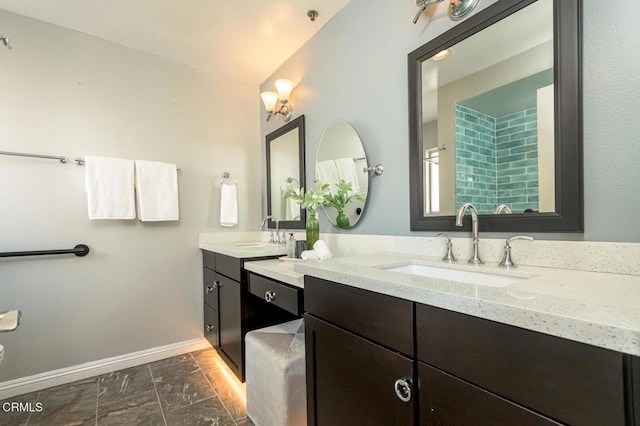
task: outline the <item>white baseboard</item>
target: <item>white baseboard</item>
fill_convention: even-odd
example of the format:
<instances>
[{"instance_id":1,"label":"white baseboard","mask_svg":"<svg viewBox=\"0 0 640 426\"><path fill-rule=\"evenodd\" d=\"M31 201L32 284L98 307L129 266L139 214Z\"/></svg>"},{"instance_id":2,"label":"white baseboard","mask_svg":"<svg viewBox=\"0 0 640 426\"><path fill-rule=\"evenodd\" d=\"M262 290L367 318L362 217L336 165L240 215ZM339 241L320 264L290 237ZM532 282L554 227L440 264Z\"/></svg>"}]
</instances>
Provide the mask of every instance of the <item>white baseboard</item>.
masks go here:
<instances>
[{"instance_id":1,"label":"white baseboard","mask_svg":"<svg viewBox=\"0 0 640 426\"><path fill-rule=\"evenodd\" d=\"M153 348L82 364L25 377L0 383L0 400L1 400L51 387L69 383L91 377L160 360L166 358L210 347L208 342L204 337Z\"/></svg>"}]
</instances>

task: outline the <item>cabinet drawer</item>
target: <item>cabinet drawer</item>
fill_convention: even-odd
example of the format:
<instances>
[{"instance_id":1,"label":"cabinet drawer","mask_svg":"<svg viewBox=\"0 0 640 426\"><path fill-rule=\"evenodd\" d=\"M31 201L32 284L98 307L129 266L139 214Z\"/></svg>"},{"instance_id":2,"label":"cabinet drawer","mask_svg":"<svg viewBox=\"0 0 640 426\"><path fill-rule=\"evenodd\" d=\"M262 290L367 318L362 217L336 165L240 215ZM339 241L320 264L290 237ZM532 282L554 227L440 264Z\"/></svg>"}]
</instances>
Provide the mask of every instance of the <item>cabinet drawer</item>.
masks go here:
<instances>
[{"instance_id":1,"label":"cabinet drawer","mask_svg":"<svg viewBox=\"0 0 640 426\"><path fill-rule=\"evenodd\" d=\"M303 291L299 288L295 288L262 276L251 273L249 273L249 292L254 295L287 311L297 315L301 315L303 306L302 302L303 296Z\"/></svg>"},{"instance_id":2,"label":"cabinet drawer","mask_svg":"<svg viewBox=\"0 0 640 426\"><path fill-rule=\"evenodd\" d=\"M236 281L241 282L242 280L242 269L243 263L241 259L217 253L216 252L215 257L216 271Z\"/></svg>"},{"instance_id":3,"label":"cabinet drawer","mask_svg":"<svg viewBox=\"0 0 640 426\"><path fill-rule=\"evenodd\" d=\"M218 318L218 314L217 310L213 309L209 306L205 304L204 307L204 336L216 349L219 345L219 335Z\"/></svg>"},{"instance_id":4,"label":"cabinet drawer","mask_svg":"<svg viewBox=\"0 0 640 426\"><path fill-rule=\"evenodd\" d=\"M203 250L203 266L212 270L216 269L215 257L215 253L209 251Z\"/></svg>"},{"instance_id":5,"label":"cabinet drawer","mask_svg":"<svg viewBox=\"0 0 640 426\"><path fill-rule=\"evenodd\" d=\"M219 281L215 272L207 268L203 268L204 271L203 276L203 296L204 302L212 308L218 310L218 289Z\"/></svg>"},{"instance_id":6,"label":"cabinet drawer","mask_svg":"<svg viewBox=\"0 0 640 426\"><path fill-rule=\"evenodd\" d=\"M409 356L413 355L413 302L308 276L305 276L305 310L313 315Z\"/></svg>"},{"instance_id":7,"label":"cabinet drawer","mask_svg":"<svg viewBox=\"0 0 640 426\"><path fill-rule=\"evenodd\" d=\"M418 363L419 372L420 394L419 413L420 425L516 425L520 426L547 425L559 425L559 423L524 408L484 390L422 363Z\"/></svg>"},{"instance_id":8,"label":"cabinet drawer","mask_svg":"<svg viewBox=\"0 0 640 426\"><path fill-rule=\"evenodd\" d=\"M586 425L625 425L623 355L612 351L478 318L441 309L418 304L416 310L417 358L422 361L533 410L537 411L564 423Z\"/></svg>"}]
</instances>

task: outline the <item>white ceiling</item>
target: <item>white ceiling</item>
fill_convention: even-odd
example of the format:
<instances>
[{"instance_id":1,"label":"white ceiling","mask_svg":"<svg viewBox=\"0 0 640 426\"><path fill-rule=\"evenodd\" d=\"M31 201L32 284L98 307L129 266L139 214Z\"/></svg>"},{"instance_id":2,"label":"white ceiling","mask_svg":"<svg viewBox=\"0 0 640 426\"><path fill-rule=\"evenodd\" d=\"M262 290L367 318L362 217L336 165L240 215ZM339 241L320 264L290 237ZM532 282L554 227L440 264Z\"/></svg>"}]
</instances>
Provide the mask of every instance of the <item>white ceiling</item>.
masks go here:
<instances>
[{"instance_id":1,"label":"white ceiling","mask_svg":"<svg viewBox=\"0 0 640 426\"><path fill-rule=\"evenodd\" d=\"M138 50L171 59L198 68L227 75L240 81L251 84L260 84L351 0L104 0L0 0L0 8L40 20L76 30ZM307 16L308 9L316 9L320 13L314 23ZM4 34L9 37L14 48L19 49L20 40L13 39L10 34Z\"/></svg>"}]
</instances>

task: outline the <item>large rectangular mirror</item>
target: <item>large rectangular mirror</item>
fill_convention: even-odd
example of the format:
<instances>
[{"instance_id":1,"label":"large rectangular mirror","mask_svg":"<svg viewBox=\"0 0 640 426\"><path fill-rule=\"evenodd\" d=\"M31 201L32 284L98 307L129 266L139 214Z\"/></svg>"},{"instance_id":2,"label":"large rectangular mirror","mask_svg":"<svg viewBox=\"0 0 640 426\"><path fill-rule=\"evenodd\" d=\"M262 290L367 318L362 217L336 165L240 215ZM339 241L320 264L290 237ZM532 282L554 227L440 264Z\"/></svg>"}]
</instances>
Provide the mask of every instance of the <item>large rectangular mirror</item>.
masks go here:
<instances>
[{"instance_id":1,"label":"large rectangular mirror","mask_svg":"<svg viewBox=\"0 0 640 426\"><path fill-rule=\"evenodd\" d=\"M276 228L276 219L280 229L304 229L306 220L305 210L300 208L300 205L289 198L283 197L288 188L298 189L305 186L305 128L304 115L299 117L266 136L267 196L267 213L271 218L268 223L268 228Z\"/></svg>"},{"instance_id":2,"label":"large rectangular mirror","mask_svg":"<svg viewBox=\"0 0 640 426\"><path fill-rule=\"evenodd\" d=\"M409 54L411 230L454 230L454 214L463 203L472 202L482 216L480 229L490 231L552 232L557 231L581 232L583 223L582 180L581 53L580 0L501 0Z\"/></svg>"}]
</instances>

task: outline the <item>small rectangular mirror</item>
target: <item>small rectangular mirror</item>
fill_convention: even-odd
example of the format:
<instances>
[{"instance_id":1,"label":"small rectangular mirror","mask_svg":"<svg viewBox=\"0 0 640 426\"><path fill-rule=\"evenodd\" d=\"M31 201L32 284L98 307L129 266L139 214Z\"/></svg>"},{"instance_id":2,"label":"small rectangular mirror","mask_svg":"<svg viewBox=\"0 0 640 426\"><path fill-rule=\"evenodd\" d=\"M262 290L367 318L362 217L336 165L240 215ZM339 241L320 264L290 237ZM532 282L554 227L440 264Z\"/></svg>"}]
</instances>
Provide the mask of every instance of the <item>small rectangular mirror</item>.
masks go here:
<instances>
[{"instance_id":1,"label":"small rectangular mirror","mask_svg":"<svg viewBox=\"0 0 640 426\"><path fill-rule=\"evenodd\" d=\"M280 229L304 229L306 218L305 211L294 201L283 196L288 188L298 189L305 186L305 134L304 115L299 117L266 136L267 195L267 213L271 218L268 223L269 228L276 228L276 219Z\"/></svg>"}]
</instances>

